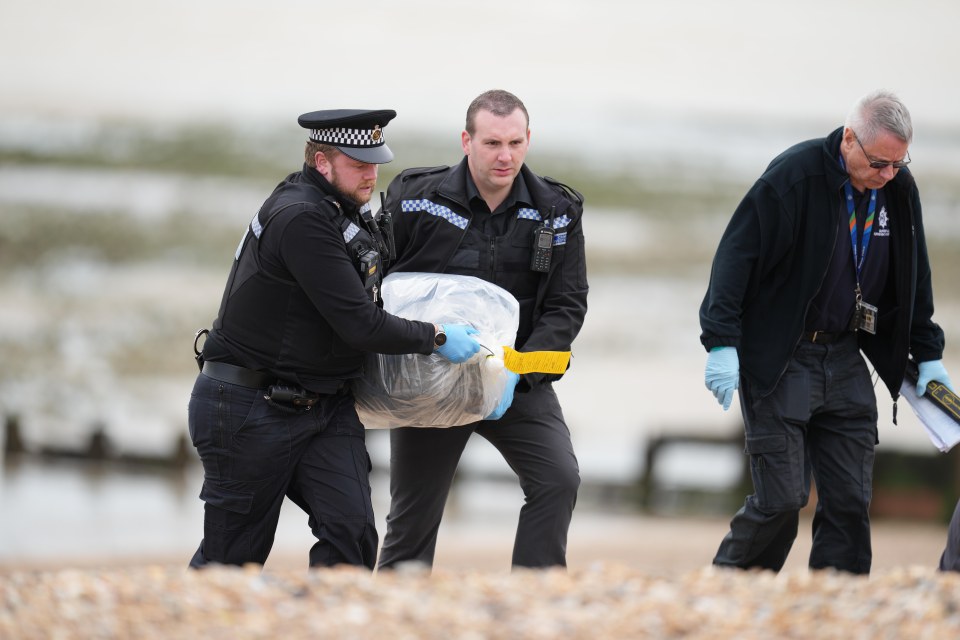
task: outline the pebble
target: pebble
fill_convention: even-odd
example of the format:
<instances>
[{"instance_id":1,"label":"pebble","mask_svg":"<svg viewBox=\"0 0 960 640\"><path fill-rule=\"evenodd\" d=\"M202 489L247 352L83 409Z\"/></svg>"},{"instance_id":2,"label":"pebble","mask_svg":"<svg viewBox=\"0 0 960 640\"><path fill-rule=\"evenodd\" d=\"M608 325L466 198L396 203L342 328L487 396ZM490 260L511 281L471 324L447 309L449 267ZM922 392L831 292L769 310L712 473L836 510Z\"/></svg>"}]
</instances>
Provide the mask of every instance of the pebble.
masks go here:
<instances>
[{"instance_id":1,"label":"pebble","mask_svg":"<svg viewBox=\"0 0 960 640\"><path fill-rule=\"evenodd\" d=\"M681 638L685 640L715 638L839 639L960 638L960 573L941 573L926 567L902 567L862 577L831 571L780 573L707 568L669 578L652 577L622 565L597 563L575 570L516 570L511 573L473 570L436 570L432 573L417 567L376 574L350 567L265 572L256 566L189 571L180 566L154 565L104 569L13 570L0 573L0 638L33 639L202 638L206 640L260 638L389 638L393 640L493 640Z\"/></svg>"}]
</instances>

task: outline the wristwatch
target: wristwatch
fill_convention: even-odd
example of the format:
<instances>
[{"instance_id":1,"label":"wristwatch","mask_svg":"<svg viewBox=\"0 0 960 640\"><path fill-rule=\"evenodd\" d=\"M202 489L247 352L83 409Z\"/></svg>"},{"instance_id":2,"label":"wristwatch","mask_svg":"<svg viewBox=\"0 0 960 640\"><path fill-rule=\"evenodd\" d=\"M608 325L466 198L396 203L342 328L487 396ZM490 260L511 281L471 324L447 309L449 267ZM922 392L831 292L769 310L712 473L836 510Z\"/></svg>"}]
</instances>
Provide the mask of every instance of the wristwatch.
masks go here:
<instances>
[{"instance_id":1,"label":"wristwatch","mask_svg":"<svg viewBox=\"0 0 960 640\"><path fill-rule=\"evenodd\" d=\"M445 344L447 340L447 336L444 330L442 325L435 325L436 332L434 338L434 343L435 349Z\"/></svg>"}]
</instances>

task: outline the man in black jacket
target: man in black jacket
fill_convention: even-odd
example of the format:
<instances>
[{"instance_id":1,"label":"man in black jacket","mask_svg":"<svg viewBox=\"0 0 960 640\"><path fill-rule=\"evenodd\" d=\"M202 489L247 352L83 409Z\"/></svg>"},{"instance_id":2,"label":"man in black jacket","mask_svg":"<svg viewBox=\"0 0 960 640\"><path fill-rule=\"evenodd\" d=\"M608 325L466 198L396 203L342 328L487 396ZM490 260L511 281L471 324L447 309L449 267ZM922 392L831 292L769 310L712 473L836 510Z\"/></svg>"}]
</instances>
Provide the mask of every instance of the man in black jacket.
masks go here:
<instances>
[{"instance_id":1,"label":"man in black jacket","mask_svg":"<svg viewBox=\"0 0 960 640\"><path fill-rule=\"evenodd\" d=\"M529 115L521 100L506 91L494 90L477 96L468 109L461 141L465 157L457 166L410 169L398 176L389 186L386 207L394 213L397 258L390 271L447 273L478 277L506 289L519 301L520 315L516 346L519 351L569 351L586 315L588 291L581 220L582 196L551 179L537 176L523 164L530 140ZM478 433L496 447L518 477L526 500L521 509L512 559L513 566L536 567L565 565L567 534L580 480L570 435L552 384L560 375L527 374L519 378L514 375L498 407L486 420L452 428L400 428L391 430L391 504L379 568L388 568L408 560L432 565L439 525L458 462L471 433ZM538 247L540 260L531 260Z\"/></svg>"},{"instance_id":2,"label":"man in black jacket","mask_svg":"<svg viewBox=\"0 0 960 640\"><path fill-rule=\"evenodd\" d=\"M920 364L919 394L932 379L950 384L941 360L945 338L934 321L931 281L918 190L907 166L913 127L906 106L890 92L876 91L857 101L844 126L825 138L799 143L774 159L737 208L718 246L707 292L700 309L701 341L709 353L704 381L726 411L738 387L754 491L734 517L714 559L716 565L780 570L797 535L799 510L808 502L812 475L818 495L809 565L813 569L830 567L854 573L868 574L872 559L869 516L878 417L872 380L861 349L896 402L910 355Z\"/></svg>"},{"instance_id":3,"label":"man in black jacket","mask_svg":"<svg viewBox=\"0 0 960 640\"><path fill-rule=\"evenodd\" d=\"M364 352L438 354L453 362L463 362L479 350L471 327L406 320L386 313L379 298L383 237L370 219L370 201L380 165L394 158L384 141L383 128L396 114L391 110L325 110L301 115L298 123L310 131L302 170L289 175L278 185L251 222L237 250L218 314L197 361L202 365L189 402L189 433L203 464L204 536L189 565L197 569L210 563L229 564L264 563L272 547L281 505L286 494L307 513L316 541L309 553L310 566L349 564L374 568L378 540L371 503L365 437L348 383L362 374Z\"/></svg>"}]
</instances>

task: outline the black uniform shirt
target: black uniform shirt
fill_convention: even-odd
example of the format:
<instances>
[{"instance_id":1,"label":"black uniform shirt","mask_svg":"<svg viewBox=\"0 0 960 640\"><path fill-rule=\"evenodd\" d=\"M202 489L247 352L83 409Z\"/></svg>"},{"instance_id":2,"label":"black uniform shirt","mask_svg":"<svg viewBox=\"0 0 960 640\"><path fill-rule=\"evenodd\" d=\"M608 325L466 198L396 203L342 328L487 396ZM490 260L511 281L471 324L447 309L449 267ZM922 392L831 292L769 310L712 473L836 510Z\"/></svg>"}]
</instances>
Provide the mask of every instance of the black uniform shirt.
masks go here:
<instances>
[{"instance_id":1,"label":"black uniform shirt","mask_svg":"<svg viewBox=\"0 0 960 640\"><path fill-rule=\"evenodd\" d=\"M517 345L521 346L532 331L537 291L543 275L529 270L530 256L533 238L532 227L536 224L533 220L521 217L538 213L527 185L522 175L518 175L507 197L492 214L481 196L469 172L464 171L464 191L471 214L471 220L445 269L446 273L477 277L506 289L517 299L521 307Z\"/></svg>"},{"instance_id":2,"label":"black uniform shirt","mask_svg":"<svg viewBox=\"0 0 960 640\"><path fill-rule=\"evenodd\" d=\"M833 256L819 292L812 302L806 318L805 327L807 331L838 332L848 330L854 310L856 281L847 209L844 204L837 216L839 228ZM863 301L877 307L880 314L884 312L880 302L888 277L890 242L889 212L884 190L878 190L872 234L860 276L860 284ZM870 201L869 190L863 193L853 190L857 221L857 239L858 253L861 249L861 241Z\"/></svg>"},{"instance_id":3,"label":"black uniform shirt","mask_svg":"<svg viewBox=\"0 0 960 640\"><path fill-rule=\"evenodd\" d=\"M517 206L525 205L534 208L533 200L522 175L518 174L508 196L492 213L482 197L470 173L466 173L466 190L473 219L471 225L486 236L497 237L505 235L510 231L509 222L510 218L515 216L503 215L509 212L513 212Z\"/></svg>"}]
</instances>

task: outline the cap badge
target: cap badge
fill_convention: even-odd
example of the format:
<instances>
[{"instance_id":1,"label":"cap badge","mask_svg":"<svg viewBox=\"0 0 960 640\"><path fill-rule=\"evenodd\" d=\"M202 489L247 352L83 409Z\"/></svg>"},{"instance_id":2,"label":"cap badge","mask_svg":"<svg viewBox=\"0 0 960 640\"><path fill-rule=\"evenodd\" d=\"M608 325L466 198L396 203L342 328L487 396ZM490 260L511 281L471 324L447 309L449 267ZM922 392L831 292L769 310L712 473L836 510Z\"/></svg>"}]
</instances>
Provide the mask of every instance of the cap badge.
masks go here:
<instances>
[{"instance_id":1,"label":"cap badge","mask_svg":"<svg viewBox=\"0 0 960 640\"><path fill-rule=\"evenodd\" d=\"M374 125L371 135L373 142L378 142L381 140L382 136L380 125Z\"/></svg>"}]
</instances>

